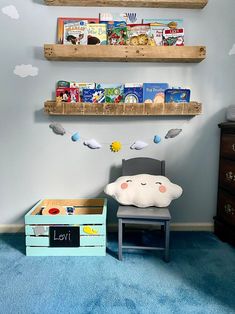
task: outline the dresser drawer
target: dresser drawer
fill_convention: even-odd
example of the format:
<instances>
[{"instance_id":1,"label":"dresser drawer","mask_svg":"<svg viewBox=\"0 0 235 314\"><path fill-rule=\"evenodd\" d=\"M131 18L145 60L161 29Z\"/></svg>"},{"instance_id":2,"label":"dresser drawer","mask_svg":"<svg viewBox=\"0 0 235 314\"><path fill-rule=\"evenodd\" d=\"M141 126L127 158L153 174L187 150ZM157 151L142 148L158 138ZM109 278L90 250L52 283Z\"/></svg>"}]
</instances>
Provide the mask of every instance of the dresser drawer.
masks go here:
<instances>
[{"instance_id":1,"label":"dresser drawer","mask_svg":"<svg viewBox=\"0 0 235 314\"><path fill-rule=\"evenodd\" d=\"M231 225L235 225L235 196L231 195L231 194L226 192L222 190L219 190L218 201L218 216Z\"/></svg>"},{"instance_id":2,"label":"dresser drawer","mask_svg":"<svg viewBox=\"0 0 235 314\"><path fill-rule=\"evenodd\" d=\"M233 161L221 158L220 163L219 180L219 184L227 188L232 192L235 194L235 161Z\"/></svg>"},{"instance_id":3,"label":"dresser drawer","mask_svg":"<svg viewBox=\"0 0 235 314\"><path fill-rule=\"evenodd\" d=\"M228 134L224 133L226 134L222 134L221 141L221 156L230 158L235 160L235 134Z\"/></svg>"}]
</instances>

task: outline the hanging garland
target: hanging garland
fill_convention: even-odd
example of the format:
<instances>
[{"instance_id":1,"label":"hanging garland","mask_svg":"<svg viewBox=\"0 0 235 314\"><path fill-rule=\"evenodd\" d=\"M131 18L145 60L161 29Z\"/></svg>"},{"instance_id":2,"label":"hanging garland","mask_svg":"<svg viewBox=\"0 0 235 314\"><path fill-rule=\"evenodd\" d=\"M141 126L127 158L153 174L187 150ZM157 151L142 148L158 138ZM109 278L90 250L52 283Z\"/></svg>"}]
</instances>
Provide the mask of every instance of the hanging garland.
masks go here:
<instances>
[{"instance_id":1,"label":"hanging garland","mask_svg":"<svg viewBox=\"0 0 235 314\"><path fill-rule=\"evenodd\" d=\"M78 132L72 133L65 130L61 124L54 122L49 125L49 126L55 134L64 136L67 133L71 133L71 139L73 142L77 142L81 140L83 141L84 146L86 146L91 149L100 149L102 146L99 142L94 139L92 139L86 140L82 138ZM141 150L148 146L149 144L141 140L136 140L130 147L130 149L135 150ZM130 145L128 144L123 144L119 141L114 141L108 146L110 146L110 150L115 153L119 152L122 148L125 145ZM179 135L182 131L182 129L170 129L167 133L165 137L165 139L169 139L174 138ZM153 139L153 143L158 144L160 143L162 139L159 135L154 135ZM101 143L104 144L109 144L107 143Z\"/></svg>"}]
</instances>

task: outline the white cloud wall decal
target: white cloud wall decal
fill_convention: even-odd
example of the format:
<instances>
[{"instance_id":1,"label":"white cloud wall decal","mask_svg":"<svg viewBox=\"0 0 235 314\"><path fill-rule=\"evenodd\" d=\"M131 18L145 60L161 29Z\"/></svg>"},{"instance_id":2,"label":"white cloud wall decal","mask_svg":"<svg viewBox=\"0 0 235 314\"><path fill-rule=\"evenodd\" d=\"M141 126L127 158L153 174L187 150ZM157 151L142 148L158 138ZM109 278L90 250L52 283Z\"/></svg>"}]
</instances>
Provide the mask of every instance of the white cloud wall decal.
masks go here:
<instances>
[{"instance_id":1,"label":"white cloud wall decal","mask_svg":"<svg viewBox=\"0 0 235 314\"><path fill-rule=\"evenodd\" d=\"M2 8L2 13L8 16L13 19L19 19L19 14L15 6L14 5L10 5Z\"/></svg>"},{"instance_id":2,"label":"white cloud wall decal","mask_svg":"<svg viewBox=\"0 0 235 314\"><path fill-rule=\"evenodd\" d=\"M229 54L230 56L235 54L235 43L229 52Z\"/></svg>"},{"instance_id":3,"label":"white cloud wall decal","mask_svg":"<svg viewBox=\"0 0 235 314\"><path fill-rule=\"evenodd\" d=\"M34 67L30 64L26 65L24 64L20 64L22 65L16 65L14 70L14 74L23 78L30 76L37 76L39 71L40 70L36 67Z\"/></svg>"}]
</instances>

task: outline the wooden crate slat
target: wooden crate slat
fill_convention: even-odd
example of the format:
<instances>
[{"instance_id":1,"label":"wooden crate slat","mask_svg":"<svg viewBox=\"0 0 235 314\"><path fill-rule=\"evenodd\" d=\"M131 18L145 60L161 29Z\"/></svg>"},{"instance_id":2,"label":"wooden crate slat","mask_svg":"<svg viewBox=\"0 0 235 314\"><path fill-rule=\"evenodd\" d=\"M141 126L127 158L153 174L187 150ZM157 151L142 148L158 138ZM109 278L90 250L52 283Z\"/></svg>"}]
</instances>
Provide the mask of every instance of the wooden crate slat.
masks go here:
<instances>
[{"instance_id":1,"label":"wooden crate slat","mask_svg":"<svg viewBox=\"0 0 235 314\"><path fill-rule=\"evenodd\" d=\"M148 46L118 46L106 45L94 46L90 45L80 46L69 45L53 44L44 44L44 55L48 60L61 61L108 61L112 62L114 61L135 62L139 61L154 62L180 62L184 63L193 62L200 62L204 60L206 56L206 46L185 46L181 47L173 46L158 46L154 47Z\"/></svg>"},{"instance_id":2,"label":"wooden crate slat","mask_svg":"<svg viewBox=\"0 0 235 314\"><path fill-rule=\"evenodd\" d=\"M154 104L103 104L81 103L58 103L59 108L63 109L58 113L56 101L47 101L44 105L44 110L46 114L53 115L62 115L95 116L155 116L168 115L189 116L193 116L198 115L202 113L202 107L201 103L196 102L184 103L176 103Z\"/></svg>"},{"instance_id":3,"label":"wooden crate slat","mask_svg":"<svg viewBox=\"0 0 235 314\"><path fill-rule=\"evenodd\" d=\"M96 7L101 6L101 7L105 6L110 7L114 6L121 7L138 7L173 8L178 8L197 9L201 9L207 5L208 0L44 0L47 5L62 6L94 6Z\"/></svg>"},{"instance_id":4,"label":"wooden crate slat","mask_svg":"<svg viewBox=\"0 0 235 314\"><path fill-rule=\"evenodd\" d=\"M80 225L80 235L89 235L88 231L87 233L86 231L86 227L89 227L98 233L95 235L105 235L106 233L105 226L103 225ZM28 236L36 236L35 232L35 228L40 227L36 225L26 225L25 228L25 234ZM45 236L49 236L49 227L51 227L47 225L43 225L44 230L45 230L43 234ZM63 224L62 226L64 226Z\"/></svg>"},{"instance_id":5,"label":"wooden crate slat","mask_svg":"<svg viewBox=\"0 0 235 314\"><path fill-rule=\"evenodd\" d=\"M26 247L26 255L29 256L105 256L106 254L106 248L105 246L103 247L89 247L69 248L60 248L40 247Z\"/></svg>"},{"instance_id":6,"label":"wooden crate slat","mask_svg":"<svg viewBox=\"0 0 235 314\"><path fill-rule=\"evenodd\" d=\"M80 247L91 246L104 246L105 244L105 236L80 236ZM37 236L39 237L31 236L26 236L26 246L41 247L49 247L50 243L49 238L48 236Z\"/></svg>"}]
</instances>

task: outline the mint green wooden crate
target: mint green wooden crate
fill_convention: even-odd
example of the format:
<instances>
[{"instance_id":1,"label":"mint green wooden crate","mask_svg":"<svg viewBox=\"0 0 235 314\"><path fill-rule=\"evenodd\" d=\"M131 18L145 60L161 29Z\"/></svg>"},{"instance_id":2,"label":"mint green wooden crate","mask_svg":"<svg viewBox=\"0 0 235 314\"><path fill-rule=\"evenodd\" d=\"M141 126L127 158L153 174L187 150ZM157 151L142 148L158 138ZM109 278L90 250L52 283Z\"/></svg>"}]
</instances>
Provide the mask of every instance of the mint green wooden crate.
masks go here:
<instances>
[{"instance_id":1,"label":"mint green wooden crate","mask_svg":"<svg viewBox=\"0 0 235 314\"><path fill-rule=\"evenodd\" d=\"M38 202L25 216L26 253L27 256L106 256L106 227L107 205L107 199L58 199L54 200L46 199ZM49 230L51 226L56 227L79 226L80 230L80 247L50 247ZM79 214L75 215L41 215L41 209L46 206L50 207L63 206L73 206L77 209Z\"/></svg>"}]
</instances>

